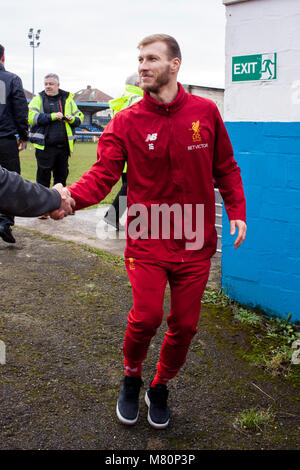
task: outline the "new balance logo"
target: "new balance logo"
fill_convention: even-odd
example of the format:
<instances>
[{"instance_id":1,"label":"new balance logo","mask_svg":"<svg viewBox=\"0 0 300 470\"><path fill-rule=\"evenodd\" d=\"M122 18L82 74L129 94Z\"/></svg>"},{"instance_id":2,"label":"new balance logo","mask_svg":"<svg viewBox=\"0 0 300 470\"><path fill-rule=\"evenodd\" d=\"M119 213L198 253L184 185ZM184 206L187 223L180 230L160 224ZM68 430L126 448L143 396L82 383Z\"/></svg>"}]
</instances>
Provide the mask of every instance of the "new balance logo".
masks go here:
<instances>
[{"instance_id":1,"label":"new balance logo","mask_svg":"<svg viewBox=\"0 0 300 470\"><path fill-rule=\"evenodd\" d=\"M152 133L154 134L148 134L148 135L145 141L147 142L151 141L155 141L157 138L157 133Z\"/></svg>"}]
</instances>

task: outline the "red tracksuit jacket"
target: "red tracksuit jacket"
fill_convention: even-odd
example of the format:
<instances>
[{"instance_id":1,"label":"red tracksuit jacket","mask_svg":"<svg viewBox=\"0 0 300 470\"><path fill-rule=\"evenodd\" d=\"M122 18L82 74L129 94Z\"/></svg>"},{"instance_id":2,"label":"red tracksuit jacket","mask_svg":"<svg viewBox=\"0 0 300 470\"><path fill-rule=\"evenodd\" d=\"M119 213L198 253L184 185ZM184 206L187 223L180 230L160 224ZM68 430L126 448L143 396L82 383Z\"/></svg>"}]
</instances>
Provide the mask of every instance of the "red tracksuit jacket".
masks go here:
<instances>
[{"instance_id":1,"label":"red tracksuit jacket","mask_svg":"<svg viewBox=\"0 0 300 470\"><path fill-rule=\"evenodd\" d=\"M128 186L127 201L129 214L133 205L140 204L147 208L149 219L148 235L145 236L145 226L141 228L142 236L138 238L127 235L125 257L156 259L178 262L209 258L215 253L217 244L217 234L215 228L215 206L214 181L222 194L229 220L239 219L246 222L246 206L240 171L233 156L233 150L224 124L216 106L212 101L186 93L182 86L178 83L178 95L174 101L167 104L157 102L146 93L141 101L120 112L111 120L99 140L97 151L97 161L78 181L69 187L76 204L77 210L100 202L110 191L112 186L119 180L126 160ZM196 205L202 204L204 208L204 239L201 246L193 245L195 249L187 248L186 242L191 241L189 234L178 239L174 228L175 218L171 220L170 239L163 239L160 223L159 236L151 237L150 206L166 204L170 207L176 204L184 210L184 206L188 207L193 217L193 226L195 230ZM134 219L130 214L127 219L128 228Z\"/></svg>"}]
</instances>

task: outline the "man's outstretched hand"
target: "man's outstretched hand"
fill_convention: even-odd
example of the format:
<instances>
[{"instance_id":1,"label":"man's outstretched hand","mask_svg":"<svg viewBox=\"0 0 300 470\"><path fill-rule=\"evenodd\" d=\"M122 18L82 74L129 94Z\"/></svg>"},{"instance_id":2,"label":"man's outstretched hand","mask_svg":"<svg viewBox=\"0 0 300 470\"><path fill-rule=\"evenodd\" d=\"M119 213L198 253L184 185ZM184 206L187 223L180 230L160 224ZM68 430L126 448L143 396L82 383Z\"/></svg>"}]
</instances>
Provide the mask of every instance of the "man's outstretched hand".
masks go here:
<instances>
[{"instance_id":1,"label":"man's outstretched hand","mask_svg":"<svg viewBox=\"0 0 300 470\"><path fill-rule=\"evenodd\" d=\"M72 198L69 191L61 184L60 183L53 186L53 189L57 190L60 194L61 198L61 206L57 209L51 212L50 213L50 217L55 220L59 220L62 219L68 215L70 215L74 213L75 206L75 202Z\"/></svg>"}]
</instances>

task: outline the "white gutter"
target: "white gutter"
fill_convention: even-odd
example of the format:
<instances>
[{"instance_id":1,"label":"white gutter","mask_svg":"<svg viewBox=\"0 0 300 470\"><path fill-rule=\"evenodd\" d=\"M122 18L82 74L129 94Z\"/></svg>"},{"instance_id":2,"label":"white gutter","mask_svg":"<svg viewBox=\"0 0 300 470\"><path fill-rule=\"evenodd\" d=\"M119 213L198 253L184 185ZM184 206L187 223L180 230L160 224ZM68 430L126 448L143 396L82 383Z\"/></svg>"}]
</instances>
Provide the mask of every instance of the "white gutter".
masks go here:
<instances>
[{"instance_id":1,"label":"white gutter","mask_svg":"<svg viewBox=\"0 0 300 470\"><path fill-rule=\"evenodd\" d=\"M229 5L233 4L240 3L248 1L253 1L251 0L223 0L223 4L225 5Z\"/></svg>"}]
</instances>

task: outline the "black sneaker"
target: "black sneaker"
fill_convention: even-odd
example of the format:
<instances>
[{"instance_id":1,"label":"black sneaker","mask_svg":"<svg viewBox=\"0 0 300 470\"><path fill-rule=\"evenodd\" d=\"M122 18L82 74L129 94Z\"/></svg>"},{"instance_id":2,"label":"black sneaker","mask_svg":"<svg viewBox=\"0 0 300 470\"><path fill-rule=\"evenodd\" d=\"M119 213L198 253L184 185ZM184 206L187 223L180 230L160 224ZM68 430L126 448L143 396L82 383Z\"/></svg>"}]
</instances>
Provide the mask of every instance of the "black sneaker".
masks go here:
<instances>
[{"instance_id":1,"label":"black sneaker","mask_svg":"<svg viewBox=\"0 0 300 470\"><path fill-rule=\"evenodd\" d=\"M123 385L119 397L117 404L116 410L118 418L122 423L127 425L131 425L135 424L138 418L139 412L139 396L140 388L143 383L140 377L132 377L128 375L125 375Z\"/></svg>"},{"instance_id":2,"label":"black sneaker","mask_svg":"<svg viewBox=\"0 0 300 470\"><path fill-rule=\"evenodd\" d=\"M15 239L12 234L12 231L10 227L6 225L0 225L0 236L3 240L4 241L8 243L15 243Z\"/></svg>"},{"instance_id":3,"label":"black sneaker","mask_svg":"<svg viewBox=\"0 0 300 470\"><path fill-rule=\"evenodd\" d=\"M145 400L148 407L148 421L153 428L162 429L167 427L169 423L170 415L170 411L167 405L167 401L169 392L166 386L162 384L157 383L154 387L149 387L145 395Z\"/></svg>"}]
</instances>

